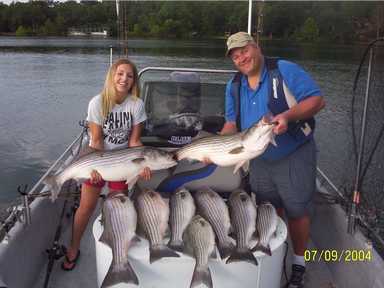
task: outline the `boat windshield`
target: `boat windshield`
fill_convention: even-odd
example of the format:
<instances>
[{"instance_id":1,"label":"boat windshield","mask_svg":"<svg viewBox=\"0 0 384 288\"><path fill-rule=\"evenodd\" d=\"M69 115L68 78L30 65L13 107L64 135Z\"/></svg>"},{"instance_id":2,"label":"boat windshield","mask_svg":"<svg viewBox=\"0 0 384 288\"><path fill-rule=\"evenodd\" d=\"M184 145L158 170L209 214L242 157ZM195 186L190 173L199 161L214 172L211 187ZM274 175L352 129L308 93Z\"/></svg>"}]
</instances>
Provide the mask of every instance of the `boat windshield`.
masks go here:
<instances>
[{"instance_id":1,"label":"boat windshield","mask_svg":"<svg viewBox=\"0 0 384 288\"><path fill-rule=\"evenodd\" d=\"M171 81L148 81L144 83L143 90L144 99L148 118L145 130L144 135L149 136L155 136L166 139L172 144L184 144L189 143L192 137L196 136L198 132L202 130L211 133L216 133L221 130L224 123L225 84L217 83L206 83L186 81L182 82L169 80Z\"/></svg>"}]
</instances>

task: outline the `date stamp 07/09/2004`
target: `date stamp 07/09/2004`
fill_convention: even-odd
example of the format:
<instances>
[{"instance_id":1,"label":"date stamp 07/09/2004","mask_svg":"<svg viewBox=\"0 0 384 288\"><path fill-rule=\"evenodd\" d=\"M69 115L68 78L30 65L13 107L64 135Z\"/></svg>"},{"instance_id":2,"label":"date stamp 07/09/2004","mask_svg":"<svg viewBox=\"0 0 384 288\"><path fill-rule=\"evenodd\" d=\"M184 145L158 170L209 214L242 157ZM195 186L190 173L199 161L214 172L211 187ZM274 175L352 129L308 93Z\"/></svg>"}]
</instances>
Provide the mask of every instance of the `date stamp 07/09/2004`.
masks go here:
<instances>
[{"instance_id":1,"label":"date stamp 07/09/2004","mask_svg":"<svg viewBox=\"0 0 384 288\"><path fill-rule=\"evenodd\" d=\"M357 262L367 262L372 261L372 250L368 249L346 249L342 250L330 249L322 249L324 250L316 249L309 249L304 251L304 260L307 262L318 262L322 261L327 262L344 262L348 263Z\"/></svg>"}]
</instances>

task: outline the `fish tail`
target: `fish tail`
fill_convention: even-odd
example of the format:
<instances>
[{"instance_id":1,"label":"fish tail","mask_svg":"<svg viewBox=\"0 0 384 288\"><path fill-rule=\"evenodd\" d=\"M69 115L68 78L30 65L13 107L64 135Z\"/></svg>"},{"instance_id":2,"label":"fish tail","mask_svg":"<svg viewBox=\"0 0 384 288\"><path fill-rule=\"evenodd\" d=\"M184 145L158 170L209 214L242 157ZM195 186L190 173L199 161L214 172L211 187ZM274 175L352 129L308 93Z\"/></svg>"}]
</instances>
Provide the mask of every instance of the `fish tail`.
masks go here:
<instances>
[{"instance_id":1,"label":"fish tail","mask_svg":"<svg viewBox=\"0 0 384 288\"><path fill-rule=\"evenodd\" d=\"M180 257L177 253L167 247L168 246L162 245L156 245L158 246L154 246L150 247L150 263L152 263L164 257Z\"/></svg>"},{"instance_id":2,"label":"fish tail","mask_svg":"<svg viewBox=\"0 0 384 288\"><path fill-rule=\"evenodd\" d=\"M196 265L194 270L191 282L190 287L191 288L198 286L201 284L205 284L207 287L211 288L213 287L211 274L210 270L208 266L199 267Z\"/></svg>"},{"instance_id":3,"label":"fish tail","mask_svg":"<svg viewBox=\"0 0 384 288\"><path fill-rule=\"evenodd\" d=\"M233 251L233 252L229 257L226 262L226 264L234 262L246 261L257 266L258 265L258 261L257 260L253 254L249 249L237 249Z\"/></svg>"},{"instance_id":4,"label":"fish tail","mask_svg":"<svg viewBox=\"0 0 384 288\"><path fill-rule=\"evenodd\" d=\"M179 252L183 252L184 250L184 244L182 240L176 240L172 241L173 240L169 241L168 245L167 246L171 249Z\"/></svg>"},{"instance_id":5,"label":"fish tail","mask_svg":"<svg viewBox=\"0 0 384 288\"><path fill-rule=\"evenodd\" d=\"M53 175L52 176L48 176L44 179L43 183L46 184L51 192L51 200L54 201L56 200L61 189L61 185L57 180L57 176Z\"/></svg>"},{"instance_id":6,"label":"fish tail","mask_svg":"<svg viewBox=\"0 0 384 288\"><path fill-rule=\"evenodd\" d=\"M232 252L234 249L235 248L232 242L228 241L224 243L218 245L218 248L220 256L222 259L226 258L232 254Z\"/></svg>"},{"instance_id":7,"label":"fish tail","mask_svg":"<svg viewBox=\"0 0 384 288\"><path fill-rule=\"evenodd\" d=\"M262 244L258 244L253 248L250 250L253 252L260 251L270 256L272 256L271 250L269 245L265 246L261 245Z\"/></svg>"},{"instance_id":8,"label":"fish tail","mask_svg":"<svg viewBox=\"0 0 384 288\"><path fill-rule=\"evenodd\" d=\"M113 271L112 266L111 267L108 272L105 278L104 279L101 287L103 288L112 286L119 283L132 283L138 285L139 285L138 277L137 276L135 272L129 262L127 262L123 270L119 271Z\"/></svg>"}]
</instances>

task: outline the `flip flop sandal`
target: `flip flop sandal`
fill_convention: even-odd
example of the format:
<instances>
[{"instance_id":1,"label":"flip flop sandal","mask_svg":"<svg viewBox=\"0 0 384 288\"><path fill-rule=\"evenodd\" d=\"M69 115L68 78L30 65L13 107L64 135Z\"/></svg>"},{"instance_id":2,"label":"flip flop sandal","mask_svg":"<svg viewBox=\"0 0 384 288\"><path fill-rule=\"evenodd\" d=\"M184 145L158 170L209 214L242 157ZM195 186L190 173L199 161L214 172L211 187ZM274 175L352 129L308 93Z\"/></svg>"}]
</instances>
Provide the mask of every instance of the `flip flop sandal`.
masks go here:
<instances>
[{"instance_id":1,"label":"flip flop sandal","mask_svg":"<svg viewBox=\"0 0 384 288\"><path fill-rule=\"evenodd\" d=\"M61 266L62 270L69 271L73 270L75 268L80 255L80 250L78 250L78 252L76 256L73 260L70 260L67 255L66 253L65 257L65 261L63 262L62 262ZM71 268L66 267L65 264L66 263L72 266L69 267Z\"/></svg>"}]
</instances>

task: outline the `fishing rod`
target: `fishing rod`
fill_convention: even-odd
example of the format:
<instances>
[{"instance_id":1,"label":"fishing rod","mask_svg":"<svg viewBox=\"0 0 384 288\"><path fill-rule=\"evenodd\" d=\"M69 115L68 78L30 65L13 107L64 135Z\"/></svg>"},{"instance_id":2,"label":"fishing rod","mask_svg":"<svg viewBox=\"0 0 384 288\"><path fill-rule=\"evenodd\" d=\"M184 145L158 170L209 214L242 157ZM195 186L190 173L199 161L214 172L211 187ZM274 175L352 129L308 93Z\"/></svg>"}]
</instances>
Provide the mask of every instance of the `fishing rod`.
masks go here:
<instances>
[{"instance_id":1,"label":"fishing rod","mask_svg":"<svg viewBox=\"0 0 384 288\"><path fill-rule=\"evenodd\" d=\"M352 123L352 134L355 157L357 158L356 170L354 186L354 190L352 196L352 200L350 206L348 218L348 234L354 234L355 232L356 221L358 217L357 212L357 207L359 206L360 202L362 181L367 171L369 165L378 146L378 144L384 132L384 123L380 129L380 132L375 144L369 156L364 169L362 171L362 164L365 145L368 103L370 95L370 91L372 71L375 45L377 42L384 41L384 38L378 38L371 42L366 49L360 62L353 86L352 109L352 115L351 119ZM363 111L362 116L361 131L359 145L359 151L357 151L357 141L354 127L355 127L354 115L355 93L358 81L363 64L368 54L369 51L369 58L367 76L365 94Z\"/></svg>"},{"instance_id":2,"label":"fishing rod","mask_svg":"<svg viewBox=\"0 0 384 288\"><path fill-rule=\"evenodd\" d=\"M71 189L73 181L72 179L67 187L66 196L60 216L59 220L59 224L56 230L53 243L51 248L46 250L48 254L48 261L46 273L43 287L47 288L53 268L54 262L62 257L66 254L66 247L59 244L59 240L62 232L63 220L69 199L70 195L74 196L74 203L72 207L72 225L73 227L74 216L76 211L78 207L80 193L79 188L75 183L74 187L75 187L74 192L70 192L74 189ZM80 139L79 145L76 152L75 151L73 155L73 159L79 156L82 146L83 139L88 130L88 126L86 121L79 121L79 125L83 128L82 132L76 140ZM44 196L51 195L50 191L46 191ZM73 145L69 146L72 147Z\"/></svg>"},{"instance_id":3,"label":"fishing rod","mask_svg":"<svg viewBox=\"0 0 384 288\"><path fill-rule=\"evenodd\" d=\"M48 254L48 262L47 267L44 284L43 288L47 288L55 260L57 260L64 256L66 252L66 250L65 246L59 244L59 240L61 236L62 228L62 222L68 201L68 199L67 198L64 202L59 221L59 224L56 230L53 245L51 248L46 250Z\"/></svg>"}]
</instances>

